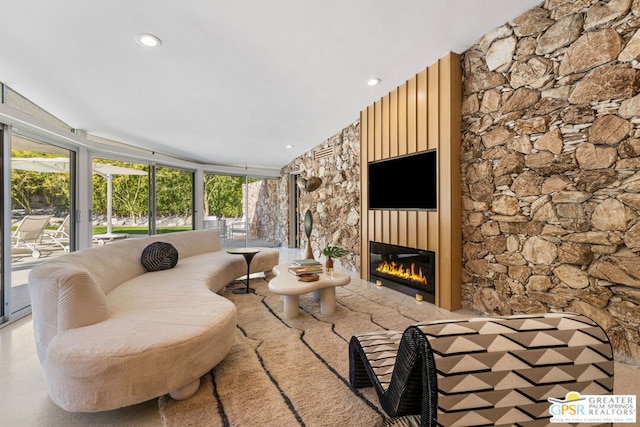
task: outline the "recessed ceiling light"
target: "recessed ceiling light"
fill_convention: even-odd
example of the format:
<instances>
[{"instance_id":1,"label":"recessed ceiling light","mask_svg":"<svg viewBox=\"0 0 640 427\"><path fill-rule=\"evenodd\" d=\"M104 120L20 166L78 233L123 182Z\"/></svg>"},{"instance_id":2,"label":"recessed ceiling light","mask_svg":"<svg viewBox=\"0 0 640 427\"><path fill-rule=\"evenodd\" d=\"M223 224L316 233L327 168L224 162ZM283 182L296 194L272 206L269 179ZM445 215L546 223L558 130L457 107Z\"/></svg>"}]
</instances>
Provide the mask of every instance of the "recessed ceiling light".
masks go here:
<instances>
[{"instance_id":1,"label":"recessed ceiling light","mask_svg":"<svg viewBox=\"0 0 640 427\"><path fill-rule=\"evenodd\" d=\"M373 86L378 85L381 81L381 79L379 78L370 78L367 83L369 86Z\"/></svg>"},{"instance_id":2,"label":"recessed ceiling light","mask_svg":"<svg viewBox=\"0 0 640 427\"><path fill-rule=\"evenodd\" d=\"M286 145L287 150L288 149L291 149L295 146L291 144L287 144L289 145Z\"/></svg>"},{"instance_id":3,"label":"recessed ceiling light","mask_svg":"<svg viewBox=\"0 0 640 427\"><path fill-rule=\"evenodd\" d=\"M159 47L162 43L160 39L156 36L152 34L146 33L142 33L137 35L137 40L141 45L145 47L152 48Z\"/></svg>"}]
</instances>

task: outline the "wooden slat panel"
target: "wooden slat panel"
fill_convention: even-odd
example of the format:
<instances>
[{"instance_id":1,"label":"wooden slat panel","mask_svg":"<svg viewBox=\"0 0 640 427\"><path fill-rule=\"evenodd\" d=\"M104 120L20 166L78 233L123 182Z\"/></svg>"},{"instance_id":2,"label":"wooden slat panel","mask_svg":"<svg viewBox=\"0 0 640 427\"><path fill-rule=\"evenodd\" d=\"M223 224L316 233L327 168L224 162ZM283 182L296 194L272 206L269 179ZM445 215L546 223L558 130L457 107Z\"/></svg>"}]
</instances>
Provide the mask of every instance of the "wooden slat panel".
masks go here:
<instances>
[{"instance_id":1,"label":"wooden slat panel","mask_svg":"<svg viewBox=\"0 0 640 427\"><path fill-rule=\"evenodd\" d=\"M428 250L428 232L427 211L418 211L417 244L417 248L425 250Z\"/></svg>"},{"instance_id":2,"label":"wooden slat panel","mask_svg":"<svg viewBox=\"0 0 640 427\"><path fill-rule=\"evenodd\" d=\"M368 219L368 229L366 233L367 237L366 242L363 242L363 246L366 250L360 255L363 259L362 264L366 264L362 270L361 277L366 280L370 280L370 267L369 246L369 242L375 240L375 218L374 211L370 210L367 215ZM366 275L362 274L366 271Z\"/></svg>"},{"instance_id":3,"label":"wooden slat panel","mask_svg":"<svg viewBox=\"0 0 640 427\"><path fill-rule=\"evenodd\" d=\"M439 147L439 119L440 115L439 104L440 91L439 82L439 69L438 62L427 69L428 75L428 99L427 97L428 105L428 137L427 135L428 141L427 147L430 149L434 149Z\"/></svg>"},{"instance_id":4,"label":"wooden slat panel","mask_svg":"<svg viewBox=\"0 0 640 427\"><path fill-rule=\"evenodd\" d=\"M369 278L369 271L368 240L368 233L363 232L368 230L368 191L361 191L360 204L361 220L360 265L360 277L366 280ZM368 140L368 109L361 110L360 119L360 180L362 188L366 188L366 184L368 181L368 164L367 157L369 141Z\"/></svg>"},{"instance_id":5,"label":"wooden slat panel","mask_svg":"<svg viewBox=\"0 0 640 427\"><path fill-rule=\"evenodd\" d=\"M390 243L390 211L386 210L382 210L382 242L385 243Z\"/></svg>"},{"instance_id":6,"label":"wooden slat panel","mask_svg":"<svg viewBox=\"0 0 640 427\"><path fill-rule=\"evenodd\" d=\"M361 154L362 180L361 189L363 197L361 207L363 213L362 230L363 241L361 245L362 275L368 280L369 256L369 241L371 240L436 251L436 305L451 310L459 309L461 302L461 201L459 152L460 148L461 101L462 97L460 55L450 54L414 77L362 112L361 119ZM414 211L367 211L368 205L366 198L366 165L370 161L412 153L426 149L438 149L438 173L439 189L438 212Z\"/></svg>"},{"instance_id":7,"label":"wooden slat panel","mask_svg":"<svg viewBox=\"0 0 640 427\"><path fill-rule=\"evenodd\" d=\"M461 280L462 260L461 229L462 225L461 192L460 154L461 138L461 123L462 73L459 55L451 53L442 61L444 66L441 70L448 76L447 80L442 82L440 89L443 93L441 103L442 107L441 114L446 114L448 121L447 132L441 132L441 138L446 139L450 148L449 171L451 181L449 194L450 216L451 220L448 237L450 241L449 275L450 279L450 299L447 310L456 310L461 307L462 299Z\"/></svg>"},{"instance_id":8,"label":"wooden slat panel","mask_svg":"<svg viewBox=\"0 0 640 427\"><path fill-rule=\"evenodd\" d=\"M391 211L390 214L390 220L389 224L390 232L390 243L396 245L398 245L399 238L398 229L398 211Z\"/></svg>"},{"instance_id":9,"label":"wooden slat panel","mask_svg":"<svg viewBox=\"0 0 640 427\"><path fill-rule=\"evenodd\" d=\"M394 157L398 155L398 87L390 93L389 104L389 117L390 121L389 130L389 139L390 151L389 156Z\"/></svg>"},{"instance_id":10,"label":"wooden slat panel","mask_svg":"<svg viewBox=\"0 0 640 427\"><path fill-rule=\"evenodd\" d=\"M368 230L367 234L370 241L376 241L375 230L375 212L378 212L376 211L370 210L368 213Z\"/></svg>"},{"instance_id":11,"label":"wooden slat panel","mask_svg":"<svg viewBox=\"0 0 640 427\"><path fill-rule=\"evenodd\" d=\"M447 307L451 306L452 299L451 284L451 245L444 242L450 240L451 213L450 206L451 164L451 150L446 137L448 133L448 116L442 116L442 113L448 110L441 105L447 101L448 96L441 93L437 107L438 115L438 137L444 142L439 144L438 155L438 166L439 172L438 181L438 212L439 216L438 227L440 232L439 236L437 269L439 273L439 280L438 291L436 297L439 306ZM439 91L446 80L446 76L441 74L441 70L442 60L436 64L438 71L438 85ZM448 144L443 144L446 140Z\"/></svg>"},{"instance_id":12,"label":"wooden slat panel","mask_svg":"<svg viewBox=\"0 0 640 427\"><path fill-rule=\"evenodd\" d=\"M374 130L374 146L375 144L374 153L374 158L369 160L378 160L382 159L382 100L379 100L374 103L374 113L375 117Z\"/></svg>"},{"instance_id":13,"label":"wooden slat panel","mask_svg":"<svg viewBox=\"0 0 640 427\"><path fill-rule=\"evenodd\" d=\"M417 152L426 150L428 146L427 137L427 102L428 98L427 89L427 68L417 75L417 104L416 111L417 117L416 121L417 127Z\"/></svg>"},{"instance_id":14,"label":"wooden slat panel","mask_svg":"<svg viewBox=\"0 0 640 427\"><path fill-rule=\"evenodd\" d=\"M403 246L408 246L407 241L407 211L398 211L398 245Z\"/></svg>"},{"instance_id":15,"label":"wooden slat panel","mask_svg":"<svg viewBox=\"0 0 640 427\"><path fill-rule=\"evenodd\" d=\"M407 87L407 153L415 153L417 149L417 137L416 133L417 129L416 125L417 115L417 77L415 76L407 82L408 86Z\"/></svg>"},{"instance_id":16,"label":"wooden slat panel","mask_svg":"<svg viewBox=\"0 0 640 427\"><path fill-rule=\"evenodd\" d=\"M367 153L366 164L375 158L375 141L374 137L375 131L375 110L373 104L367 108ZM366 252L362 252L361 257L364 268L361 271L361 278L368 280L370 275L368 273L369 269L368 242L363 242L363 247L366 248ZM369 212L368 219L365 228L362 230L366 230L367 240L372 240L374 235L375 219L370 210ZM361 183L361 193L367 192L367 187L363 180Z\"/></svg>"},{"instance_id":17,"label":"wooden slat panel","mask_svg":"<svg viewBox=\"0 0 640 427\"><path fill-rule=\"evenodd\" d=\"M439 249L438 246L438 240L439 232L438 227L439 223L438 212L427 212L427 222L428 226L427 233L427 249L433 251L437 253Z\"/></svg>"},{"instance_id":18,"label":"wooden slat panel","mask_svg":"<svg viewBox=\"0 0 640 427\"><path fill-rule=\"evenodd\" d=\"M439 103L440 124L439 137L448 144L441 144L438 157L439 171L439 242L438 251L440 255L437 267L440 272L440 284L436 298L438 305L449 310L454 310L460 307L461 299L460 273L461 269L461 226L459 154L460 144L460 127L461 107L457 97L461 94L460 84L457 80L459 75L459 63L454 64L452 54L439 62L439 85L441 93Z\"/></svg>"},{"instance_id":19,"label":"wooden slat panel","mask_svg":"<svg viewBox=\"0 0 640 427\"><path fill-rule=\"evenodd\" d=\"M398 88L398 155L403 155L407 153L407 86L407 82Z\"/></svg>"},{"instance_id":20,"label":"wooden slat panel","mask_svg":"<svg viewBox=\"0 0 640 427\"><path fill-rule=\"evenodd\" d=\"M367 157L368 157L367 153L369 148L368 131L369 122L368 121L368 109L366 109L361 111L360 116L360 163L362 168L362 164L366 165L368 161ZM363 171L361 168L361 174L362 176Z\"/></svg>"},{"instance_id":21,"label":"wooden slat panel","mask_svg":"<svg viewBox=\"0 0 640 427\"><path fill-rule=\"evenodd\" d=\"M407 211L407 246L413 248L417 248L417 234L418 230L417 211Z\"/></svg>"},{"instance_id":22,"label":"wooden slat panel","mask_svg":"<svg viewBox=\"0 0 640 427\"><path fill-rule=\"evenodd\" d=\"M368 140L367 153L367 157L366 161L368 162L372 161L375 157L375 143L374 139L375 119L375 110L373 104L367 108L367 132Z\"/></svg>"},{"instance_id":23,"label":"wooden slat panel","mask_svg":"<svg viewBox=\"0 0 640 427\"><path fill-rule=\"evenodd\" d=\"M384 159L389 158L389 154L390 150L389 141L390 117L390 108L389 103L390 95L388 94L382 98L382 158Z\"/></svg>"}]
</instances>

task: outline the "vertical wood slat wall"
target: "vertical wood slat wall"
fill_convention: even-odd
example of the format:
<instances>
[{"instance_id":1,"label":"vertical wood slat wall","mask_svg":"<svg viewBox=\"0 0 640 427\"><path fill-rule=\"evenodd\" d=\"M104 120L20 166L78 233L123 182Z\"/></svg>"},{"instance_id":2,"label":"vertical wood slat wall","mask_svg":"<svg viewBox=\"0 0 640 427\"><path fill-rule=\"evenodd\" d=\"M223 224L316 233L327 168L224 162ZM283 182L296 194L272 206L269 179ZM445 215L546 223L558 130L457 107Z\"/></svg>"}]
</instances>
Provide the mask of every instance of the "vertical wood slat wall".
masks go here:
<instances>
[{"instance_id":1,"label":"vertical wood slat wall","mask_svg":"<svg viewBox=\"0 0 640 427\"><path fill-rule=\"evenodd\" d=\"M449 310L458 310L461 304L461 199L459 155L460 151L462 82L460 56L451 52L361 112L361 237L361 278L369 279L369 242L374 241L434 251L436 255L436 305ZM368 162L424 151L436 148L438 163L438 206L435 212L408 210L368 210Z\"/></svg>"}]
</instances>

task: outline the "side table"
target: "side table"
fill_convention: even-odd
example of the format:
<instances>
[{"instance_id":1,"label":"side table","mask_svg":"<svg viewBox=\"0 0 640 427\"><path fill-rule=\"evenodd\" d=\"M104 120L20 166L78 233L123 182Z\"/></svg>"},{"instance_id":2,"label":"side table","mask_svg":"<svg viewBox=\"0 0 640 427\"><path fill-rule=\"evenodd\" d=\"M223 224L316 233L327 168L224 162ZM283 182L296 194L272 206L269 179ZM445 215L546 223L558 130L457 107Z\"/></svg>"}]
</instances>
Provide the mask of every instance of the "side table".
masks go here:
<instances>
[{"instance_id":1,"label":"side table","mask_svg":"<svg viewBox=\"0 0 640 427\"><path fill-rule=\"evenodd\" d=\"M250 265L253 258L256 254L260 252L260 249L256 248L231 248L226 250L227 253L237 255L243 255L246 261L247 265L246 288L234 289L232 292L236 294L244 294L253 293L256 291L249 287L250 273Z\"/></svg>"}]
</instances>

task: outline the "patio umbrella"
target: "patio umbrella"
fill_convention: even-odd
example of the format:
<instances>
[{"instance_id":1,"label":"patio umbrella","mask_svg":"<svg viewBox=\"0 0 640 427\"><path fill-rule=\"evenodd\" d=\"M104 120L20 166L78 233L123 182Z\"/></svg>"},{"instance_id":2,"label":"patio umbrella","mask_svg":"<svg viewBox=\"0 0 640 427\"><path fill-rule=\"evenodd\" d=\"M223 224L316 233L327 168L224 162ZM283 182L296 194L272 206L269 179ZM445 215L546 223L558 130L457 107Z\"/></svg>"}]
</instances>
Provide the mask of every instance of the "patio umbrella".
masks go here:
<instances>
[{"instance_id":1,"label":"patio umbrella","mask_svg":"<svg viewBox=\"0 0 640 427\"><path fill-rule=\"evenodd\" d=\"M69 158L35 158L12 158L12 168L15 169L32 171L37 172L69 172Z\"/></svg>"},{"instance_id":2,"label":"patio umbrella","mask_svg":"<svg viewBox=\"0 0 640 427\"><path fill-rule=\"evenodd\" d=\"M107 231L106 236L112 235L112 179L113 175L147 175L147 171L101 163L93 162L92 167L93 173L104 177L107 181ZM70 158L35 158L12 158L12 168L37 172L49 172L60 173L69 172L70 168Z\"/></svg>"},{"instance_id":3,"label":"patio umbrella","mask_svg":"<svg viewBox=\"0 0 640 427\"><path fill-rule=\"evenodd\" d=\"M107 179L107 231L106 236L112 235L112 175L149 175L146 171L107 164L93 162L92 167L93 173L101 176Z\"/></svg>"}]
</instances>

